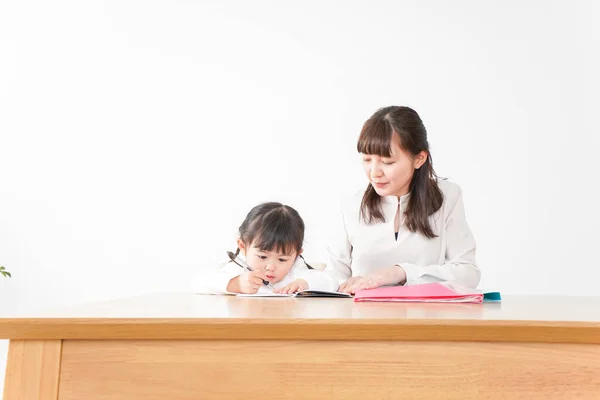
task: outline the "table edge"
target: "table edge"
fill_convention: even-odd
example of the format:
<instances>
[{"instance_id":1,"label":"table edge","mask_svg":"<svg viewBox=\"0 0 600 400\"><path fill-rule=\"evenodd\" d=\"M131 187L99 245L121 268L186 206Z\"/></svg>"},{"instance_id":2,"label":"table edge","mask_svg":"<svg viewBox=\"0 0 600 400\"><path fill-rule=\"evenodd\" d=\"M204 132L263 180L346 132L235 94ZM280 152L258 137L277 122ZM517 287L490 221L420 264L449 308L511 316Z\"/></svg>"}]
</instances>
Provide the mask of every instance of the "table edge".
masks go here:
<instances>
[{"instance_id":1,"label":"table edge","mask_svg":"<svg viewBox=\"0 0 600 400\"><path fill-rule=\"evenodd\" d=\"M385 319L321 319L183 318L0 318L0 339L77 339L186 340L361 340L384 341L462 341L580 343L600 344L600 322L570 321L492 320L405 319L401 320Z\"/></svg>"}]
</instances>

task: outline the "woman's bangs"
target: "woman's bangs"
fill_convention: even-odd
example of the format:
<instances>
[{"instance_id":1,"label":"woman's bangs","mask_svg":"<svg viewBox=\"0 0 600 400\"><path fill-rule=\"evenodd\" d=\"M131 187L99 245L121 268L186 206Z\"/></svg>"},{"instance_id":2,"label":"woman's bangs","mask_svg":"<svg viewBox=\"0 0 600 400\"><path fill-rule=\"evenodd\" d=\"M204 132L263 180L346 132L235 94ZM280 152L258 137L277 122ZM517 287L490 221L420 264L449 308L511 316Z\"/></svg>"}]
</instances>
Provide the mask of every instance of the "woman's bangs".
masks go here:
<instances>
[{"instance_id":1,"label":"woman's bangs","mask_svg":"<svg viewBox=\"0 0 600 400\"><path fill-rule=\"evenodd\" d=\"M391 157L391 142L393 130L389 123L380 119L374 119L366 122L361 132L357 145L357 149L359 153L387 157Z\"/></svg>"}]
</instances>

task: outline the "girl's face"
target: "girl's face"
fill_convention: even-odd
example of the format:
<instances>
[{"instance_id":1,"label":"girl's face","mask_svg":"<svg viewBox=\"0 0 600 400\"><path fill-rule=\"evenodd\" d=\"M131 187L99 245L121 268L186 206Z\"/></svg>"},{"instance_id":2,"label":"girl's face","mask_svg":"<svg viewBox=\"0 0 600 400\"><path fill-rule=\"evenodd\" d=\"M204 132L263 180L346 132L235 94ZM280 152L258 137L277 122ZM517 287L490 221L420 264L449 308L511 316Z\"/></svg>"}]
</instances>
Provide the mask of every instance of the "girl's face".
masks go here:
<instances>
[{"instance_id":1,"label":"girl's face","mask_svg":"<svg viewBox=\"0 0 600 400\"><path fill-rule=\"evenodd\" d=\"M260 271L264 272L271 284L275 284L283 279L287 276L295 262L297 257L302 251L286 254L274 251L264 251L252 245L247 247L242 241L238 239L238 246L245 256L247 264L254 270Z\"/></svg>"},{"instance_id":2,"label":"girl's face","mask_svg":"<svg viewBox=\"0 0 600 400\"><path fill-rule=\"evenodd\" d=\"M392 138L391 153L390 157L384 157L377 155L361 154L362 164L365 172L370 182L379 196L394 196L401 197L409 192L410 183L414 174L414 170L420 168L427 158L427 153L423 151L414 157L401 148L399 138L397 134L393 134Z\"/></svg>"}]
</instances>

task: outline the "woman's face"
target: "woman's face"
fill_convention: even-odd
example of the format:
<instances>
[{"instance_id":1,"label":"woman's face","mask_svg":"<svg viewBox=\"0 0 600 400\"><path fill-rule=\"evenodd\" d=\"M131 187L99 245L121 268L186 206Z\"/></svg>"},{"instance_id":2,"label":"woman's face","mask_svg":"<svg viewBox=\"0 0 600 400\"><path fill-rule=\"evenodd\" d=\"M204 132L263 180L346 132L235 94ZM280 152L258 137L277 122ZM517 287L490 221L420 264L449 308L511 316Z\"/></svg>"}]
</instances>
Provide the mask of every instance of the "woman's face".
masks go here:
<instances>
[{"instance_id":1,"label":"woman's face","mask_svg":"<svg viewBox=\"0 0 600 400\"><path fill-rule=\"evenodd\" d=\"M414 157L400 147L400 141L398 135L394 133L392 137L391 153L390 157L384 157L373 154L361 154L362 164L367 177L378 195L383 196L394 196L401 197L409 192L410 183L414 174L415 169L420 168L427 158L427 153L423 151Z\"/></svg>"}]
</instances>

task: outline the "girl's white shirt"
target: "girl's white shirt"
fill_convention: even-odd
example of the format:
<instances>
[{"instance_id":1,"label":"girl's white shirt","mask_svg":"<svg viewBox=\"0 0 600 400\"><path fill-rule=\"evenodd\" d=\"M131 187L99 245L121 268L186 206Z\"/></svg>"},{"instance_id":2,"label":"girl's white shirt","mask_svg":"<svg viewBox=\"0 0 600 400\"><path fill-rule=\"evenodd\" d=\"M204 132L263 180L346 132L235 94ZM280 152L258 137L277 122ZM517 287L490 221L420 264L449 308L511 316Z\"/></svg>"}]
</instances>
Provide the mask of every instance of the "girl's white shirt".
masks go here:
<instances>
[{"instance_id":1,"label":"girl's white shirt","mask_svg":"<svg viewBox=\"0 0 600 400\"><path fill-rule=\"evenodd\" d=\"M195 293L204 294L234 294L231 292L227 291L227 286L232 279L242 274L246 270L231 261L223 263L215 270L199 272L192 281L192 289ZM298 256L290 271L282 280L272 285L276 289L282 288L296 279L301 278L305 280L308 284L308 289L313 290L325 290L331 286L331 281L321 271L309 269L304 261L301 257ZM272 292L267 286L261 286L258 292L260 294L266 294ZM245 257L239 253L240 258L245 261Z\"/></svg>"}]
</instances>

